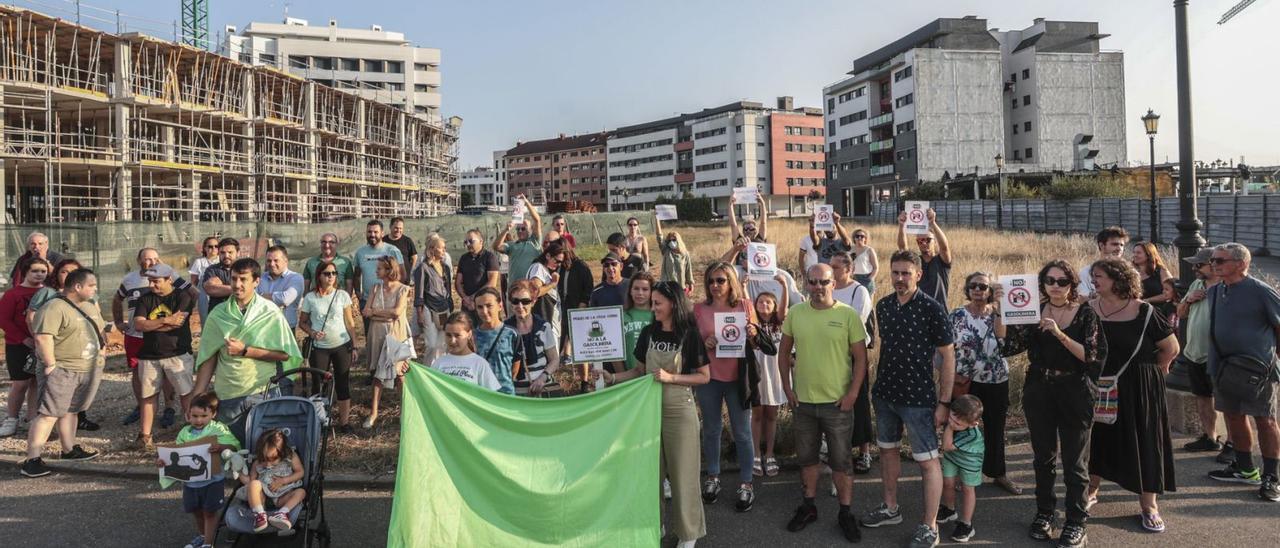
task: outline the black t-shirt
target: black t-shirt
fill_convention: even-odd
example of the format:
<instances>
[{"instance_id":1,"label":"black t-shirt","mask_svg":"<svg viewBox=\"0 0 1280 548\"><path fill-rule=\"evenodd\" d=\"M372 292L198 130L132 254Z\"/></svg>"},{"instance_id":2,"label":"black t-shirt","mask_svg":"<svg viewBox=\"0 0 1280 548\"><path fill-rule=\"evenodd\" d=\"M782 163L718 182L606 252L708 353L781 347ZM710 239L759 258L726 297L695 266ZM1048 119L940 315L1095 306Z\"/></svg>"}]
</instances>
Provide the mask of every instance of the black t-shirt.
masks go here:
<instances>
[{"instance_id":1,"label":"black t-shirt","mask_svg":"<svg viewBox=\"0 0 1280 548\"><path fill-rule=\"evenodd\" d=\"M217 277L224 285L231 286L231 272L229 268L225 268L218 262L207 267L200 280L201 287L208 280ZM217 297L210 295L208 298L208 310L212 310L218 305L227 300L230 297Z\"/></svg>"},{"instance_id":2,"label":"black t-shirt","mask_svg":"<svg viewBox=\"0 0 1280 548\"><path fill-rule=\"evenodd\" d=\"M488 249L484 249L479 254L465 253L459 258L457 266L458 276L462 284L465 296L472 296L482 288L488 279L487 273L499 271L499 257Z\"/></svg>"},{"instance_id":3,"label":"black t-shirt","mask_svg":"<svg viewBox=\"0 0 1280 548\"><path fill-rule=\"evenodd\" d=\"M397 240L392 240L389 235L383 236L383 241L397 248L400 252L402 256L402 265L408 272L413 266L409 262L414 255L417 255L417 249L412 239L407 235L403 235Z\"/></svg>"},{"instance_id":4,"label":"black t-shirt","mask_svg":"<svg viewBox=\"0 0 1280 548\"><path fill-rule=\"evenodd\" d=\"M932 298L945 308L947 304L948 297L949 277L952 265L943 261L940 255L935 255L928 261L923 264L921 279L918 284L919 290Z\"/></svg>"},{"instance_id":5,"label":"black t-shirt","mask_svg":"<svg viewBox=\"0 0 1280 548\"><path fill-rule=\"evenodd\" d=\"M192 337L188 317L179 328L169 331L152 331L143 333L143 343L137 357L144 359L156 359L171 358L192 352ZM138 300L135 315L151 320L162 319L178 312L192 313L197 301L186 291L175 290L163 297L151 292L144 293Z\"/></svg>"},{"instance_id":6,"label":"black t-shirt","mask_svg":"<svg viewBox=\"0 0 1280 548\"><path fill-rule=\"evenodd\" d=\"M661 330L661 325L656 322L643 328L638 337L634 353L637 361L645 363L647 371L651 372L671 362L678 352L681 362L679 374L690 374L708 362L703 342L699 337L698 330L693 326L681 334Z\"/></svg>"},{"instance_id":7,"label":"black t-shirt","mask_svg":"<svg viewBox=\"0 0 1280 548\"><path fill-rule=\"evenodd\" d=\"M623 261L621 273L623 280L628 280L637 272L641 272L646 270L646 266L643 258L644 257L638 254L632 253Z\"/></svg>"}]
</instances>

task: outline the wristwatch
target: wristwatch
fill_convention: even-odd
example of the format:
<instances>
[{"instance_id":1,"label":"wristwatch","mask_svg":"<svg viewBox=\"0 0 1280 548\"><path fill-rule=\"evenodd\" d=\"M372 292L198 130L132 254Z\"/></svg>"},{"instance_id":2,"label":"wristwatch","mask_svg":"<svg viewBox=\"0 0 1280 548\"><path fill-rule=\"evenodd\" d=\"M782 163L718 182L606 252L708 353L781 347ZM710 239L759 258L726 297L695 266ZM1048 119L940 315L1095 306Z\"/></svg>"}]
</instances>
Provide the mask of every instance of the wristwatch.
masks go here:
<instances>
[{"instance_id":1,"label":"wristwatch","mask_svg":"<svg viewBox=\"0 0 1280 548\"><path fill-rule=\"evenodd\" d=\"M948 401L943 401L939 400L937 404L942 405L948 408L950 408L952 402Z\"/></svg>"}]
</instances>

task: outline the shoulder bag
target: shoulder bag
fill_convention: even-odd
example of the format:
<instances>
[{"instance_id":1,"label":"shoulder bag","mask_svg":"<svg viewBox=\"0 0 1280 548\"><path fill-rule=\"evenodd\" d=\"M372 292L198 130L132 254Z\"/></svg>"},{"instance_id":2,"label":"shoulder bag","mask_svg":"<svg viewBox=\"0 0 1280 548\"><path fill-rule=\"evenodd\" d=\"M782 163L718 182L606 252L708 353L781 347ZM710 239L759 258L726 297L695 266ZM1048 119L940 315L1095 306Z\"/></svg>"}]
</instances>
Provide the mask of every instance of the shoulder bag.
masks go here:
<instances>
[{"instance_id":1,"label":"shoulder bag","mask_svg":"<svg viewBox=\"0 0 1280 548\"><path fill-rule=\"evenodd\" d=\"M1133 352L1130 357L1115 375L1099 377L1096 383L1098 394L1094 407L1094 422L1106 424L1114 424L1118 417L1118 404L1120 396L1118 384L1119 377L1124 373L1140 351L1145 338L1145 333L1154 312L1154 306L1147 304L1147 310L1139 338Z\"/></svg>"},{"instance_id":2,"label":"shoulder bag","mask_svg":"<svg viewBox=\"0 0 1280 548\"><path fill-rule=\"evenodd\" d=\"M1275 372L1273 366L1246 354L1235 354L1229 355L1222 353L1216 338L1216 297L1210 310L1210 341L1214 349L1219 355L1219 360L1214 381L1215 390L1219 390L1227 397L1245 402L1252 402L1261 398ZM1220 283L1217 288L1223 288L1225 284Z\"/></svg>"},{"instance_id":3,"label":"shoulder bag","mask_svg":"<svg viewBox=\"0 0 1280 548\"><path fill-rule=\"evenodd\" d=\"M300 349L303 359L309 360L311 354L314 346L314 339L312 335L308 335L303 341ZM321 326L322 331L328 321L334 305L336 301L336 296L339 289L335 287L328 309L323 317ZM319 295L318 291L316 294Z\"/></svg>"}]
</instances>

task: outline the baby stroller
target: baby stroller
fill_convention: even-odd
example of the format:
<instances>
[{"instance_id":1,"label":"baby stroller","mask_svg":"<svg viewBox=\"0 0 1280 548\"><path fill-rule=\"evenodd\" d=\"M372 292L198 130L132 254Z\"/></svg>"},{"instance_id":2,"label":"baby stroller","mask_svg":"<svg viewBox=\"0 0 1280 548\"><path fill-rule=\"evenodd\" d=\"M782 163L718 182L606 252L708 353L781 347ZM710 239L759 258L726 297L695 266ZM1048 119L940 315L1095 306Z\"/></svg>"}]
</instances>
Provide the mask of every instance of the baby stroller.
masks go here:
<instances>
[{"instance_id":1,"label":"baby stroller","mask_svg":"<svg viewBox=\"0 0 1280 548\"><path fill-rule=\"evenodd\" d=\"M222 538L236 546L253 546L328 547L331 541L330 530L324 512L323 497L325 456L329 437L326 432L333 393L333 381L331 373L315 368L298 368L275 376L269 382L268 387L278 384L281 379L297 373L316 375L321 379L320 393L308 398L289 396L272 397L252 407L245 419L245 446L252 456L258 438L267 430L278 429L283 431L303 464L304 470L302 487L305 491L305 501L289 511L289 517L294 527L288 530L280 530L272 526L256 534L253 529L253 515L247 503L237 496L246 486L238 483L224 504L215 539Z\"/></svg>"}]
</instances>

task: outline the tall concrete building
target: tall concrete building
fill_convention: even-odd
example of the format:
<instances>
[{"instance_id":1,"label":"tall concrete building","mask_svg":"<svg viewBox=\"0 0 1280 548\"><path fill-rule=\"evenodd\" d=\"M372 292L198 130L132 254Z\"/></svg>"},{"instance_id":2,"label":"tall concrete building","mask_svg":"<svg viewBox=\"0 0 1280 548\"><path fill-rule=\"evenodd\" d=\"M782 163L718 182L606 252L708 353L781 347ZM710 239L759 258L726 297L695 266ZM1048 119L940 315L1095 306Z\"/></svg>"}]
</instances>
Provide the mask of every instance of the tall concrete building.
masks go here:
<instances>
[{"instance_id":1,"label":"tall concrete building","mask_svg":"<svg viewBox=\"0 0 1280 548\"><path fill-rule=\"evenodd\" d=\"M321 27L312 26L304 19L288 18L281 24L252 22L237 35L234 27L228 27L224 53L245 63L267 65L334 88L350 91L364 98L396 106L431 120L440 120L441 92L440 49L412 46L403 33L385 31L377 24L367 29L339 28L336 19Z\"/></svg>"},{"instance_id":2,"label":"tall concrete building","mask_svg":"<svg viewBox=\"0 0 1280 548\"><path fill-rule=\"evenodd\" d=\"M548 202L589 201L601 212L607 208L605 150L608 132L567 136L562 134L555 138L520 143L502 153L500 162L504 165L499 177L506 180L508 203L517 195L524 194L537 205L544 205Z\"/></svg>"},{"instance_id":3,"label":"tall concrete building","mask_svg":"<svg viewBox=\"0 0 1280 548\"><path fill-rule=\"evenodd\" d=\"M849 76L824 88L828 200L844 215L865 214L873 201L891 199L895 190L961 173L995 172L994 157L999 153L1006 161L1005 172L1084 169L1125 162L1123 54L1100 51L1097 23L1049 22L1039 19L1025 30L1005 32L988 28L985 19L972 17L938 19L893 42L856 59Z\"/></svg>"},{"instance_id":4,"label":"tall concrete building","mask_svg":"<svg viewBox=\"0 0 1280 548\"><path fill-rule=\"evenodd\" d=\"M468 196L460 202L472 206L503 206L507 204L506 188L504 183L500 182L497 177L498 171L489 167L479 167L472 170L460 172L458 181L460 196Z\"/></svg>"}]
</instances>

